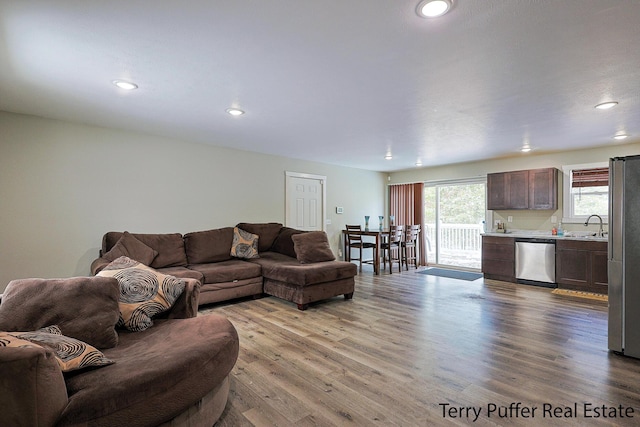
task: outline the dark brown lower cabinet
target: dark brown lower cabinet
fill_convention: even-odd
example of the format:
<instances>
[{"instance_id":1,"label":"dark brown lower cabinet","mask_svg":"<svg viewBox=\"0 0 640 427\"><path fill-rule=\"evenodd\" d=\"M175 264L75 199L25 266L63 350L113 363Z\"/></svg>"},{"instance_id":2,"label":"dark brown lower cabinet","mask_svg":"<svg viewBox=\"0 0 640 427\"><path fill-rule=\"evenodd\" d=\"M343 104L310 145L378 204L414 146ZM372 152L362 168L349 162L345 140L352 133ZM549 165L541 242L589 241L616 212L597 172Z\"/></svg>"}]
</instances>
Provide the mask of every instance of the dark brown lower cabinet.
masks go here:
<instances>
[{"instance_id":1,"label":"dark brown lower cabinet","mask_svg":"<svg viewBox=\"0 0 640 427\"><path fill-rule=\"evenodd\" d=\"M490 279L506 281L511 282L515 282L515 239L510 237L482 236L482 270L485 278Z\"/></svg>"},{"instance_id":2,"label":"dark brown lower cabinet","mask_svg":"<svg viewBox=\"0 0 640 427\"><path fill-rule=\"evenodd\" d=\"M608 246L607 242L586 241L574 240L562 240L558 239L556 246L556 278L559 288L596 293L607 294L608 290L607 255Z\"/></svg>"}]
</instances>

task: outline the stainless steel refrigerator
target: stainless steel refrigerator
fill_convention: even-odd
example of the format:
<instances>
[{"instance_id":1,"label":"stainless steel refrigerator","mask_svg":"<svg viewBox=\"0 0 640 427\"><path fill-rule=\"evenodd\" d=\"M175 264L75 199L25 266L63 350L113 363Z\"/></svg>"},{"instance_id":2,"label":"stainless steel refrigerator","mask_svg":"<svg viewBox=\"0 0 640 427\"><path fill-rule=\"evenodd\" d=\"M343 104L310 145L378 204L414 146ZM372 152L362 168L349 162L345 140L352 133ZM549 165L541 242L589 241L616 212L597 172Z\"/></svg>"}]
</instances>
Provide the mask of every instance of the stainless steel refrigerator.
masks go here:
<instances>
[{"instance_id":1,"label":"stainless steel refrigerator","mask_svg":"<svg viewBox=\"0 0 640 427\"><path fill-rule=\"evenodd\" d=\"M610 159L609 178L609 228L608 251L608 297L609 301L608 344L609 349L631 357L640 358L640 155L638 156L619 157Z\"/></svg>"}]
</instances>

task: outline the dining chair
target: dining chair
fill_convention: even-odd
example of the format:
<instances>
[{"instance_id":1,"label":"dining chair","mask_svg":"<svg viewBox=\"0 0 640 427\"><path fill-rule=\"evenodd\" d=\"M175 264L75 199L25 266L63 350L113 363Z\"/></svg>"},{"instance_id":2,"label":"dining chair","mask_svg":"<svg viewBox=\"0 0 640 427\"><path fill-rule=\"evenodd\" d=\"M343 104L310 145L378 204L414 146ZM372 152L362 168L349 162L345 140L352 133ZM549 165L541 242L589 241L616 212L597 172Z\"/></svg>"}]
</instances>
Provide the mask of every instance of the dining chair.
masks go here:
<instances>
[{"instance_id":1,"label":"dining chair","mask_svg":"<svg viewBox=\"0 0 640 427\"><path fill-rule=\"evenodd\" d=\"M389 264L390 274L392 274L393 264L397 262L399 269L398 271L401 272L402 264L402 243L404 236L405 227L402 225L390 226L388 239L380 245L383 253L383 268L386 268L387 259Z\"/></svg>"},{"instance_id":2,"label":"dining chair","mask_svg":"<svg viewBox=\"0 0 640 427\"><path fill-rule=\"evenodd\" d=\"M364 241L361 234L357 233L352 234L349 232L361 232L362 230L361 225L346 225L346 237L347 235L345 253L347 257L346 261L351 261L352 257L351 249L358 248L359 271L362 272L362 263L368 263L373 264L374 258L376 243ZM364 249L372 249L372 258L369 260L363 260L363 253Z\"/></svg>"},{"instance_id":3,"label":"dining chair","mask_svg":"<svg viewBox=\"0 0 640 427\"><path fill-rule=\"evenodd\" d=\"M418 266L418 257L417 252L418 240L420 231L420 227L419 223L414 225L409 225L405 231L405 235L404 239L402 243L402 252L403 263L407 271L409 268L409 263L411 260L416 270Z\"/></svg>"}]
</instances>

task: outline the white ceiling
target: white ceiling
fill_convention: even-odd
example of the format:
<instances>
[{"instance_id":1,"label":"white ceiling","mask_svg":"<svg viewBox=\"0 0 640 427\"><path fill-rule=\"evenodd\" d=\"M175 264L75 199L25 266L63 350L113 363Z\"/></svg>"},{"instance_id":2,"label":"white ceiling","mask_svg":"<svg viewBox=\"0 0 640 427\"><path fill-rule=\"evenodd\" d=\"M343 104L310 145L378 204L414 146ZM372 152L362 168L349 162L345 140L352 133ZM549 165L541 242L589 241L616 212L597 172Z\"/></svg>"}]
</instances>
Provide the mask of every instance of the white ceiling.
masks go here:
<instances>
[{"instance_id":1,"label":"white ceiling","mask_svg":"<svg viewBox=\"0 0 640 427\"><path fill-rule=\"evenodd\" d=\"M618 131L632 135L625 142L640 142L640 0L456 0L453 11L439 19L420 19L415 12L418 0L106 0L0 0L0 110L136 131L190 141L378 171L390 171L413 168L418 158L426 166L518 155L525 139L529 140L533 153L614 144L612 137ZM140 89L126 93L110 83L116 78L137 82ZM620 104L608 112L594 109L596 104L610 99ZM247 111L243 117L230 117L224 110L234 105ZM383 159L389 149L394 159Z\"/></svg>"}]
</instances>

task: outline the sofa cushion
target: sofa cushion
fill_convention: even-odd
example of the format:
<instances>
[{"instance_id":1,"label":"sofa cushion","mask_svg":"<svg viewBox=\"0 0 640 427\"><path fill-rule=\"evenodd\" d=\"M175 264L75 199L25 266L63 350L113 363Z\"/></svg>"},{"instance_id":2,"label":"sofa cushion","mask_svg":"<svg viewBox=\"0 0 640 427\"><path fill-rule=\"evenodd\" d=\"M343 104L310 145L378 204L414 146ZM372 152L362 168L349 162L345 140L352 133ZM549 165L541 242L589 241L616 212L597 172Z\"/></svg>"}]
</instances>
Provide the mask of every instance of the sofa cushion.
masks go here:
<instances>
[{"instance_id":1,"label":"sofa cushion","mask_svg":"<svg viewBox=\"0 0 640 427\"><path fill-rule=\"evenodd\" d=\"M151 264L158 254L158 252L143 243L128 232L126 230L122 236L110 250L101 256L109 261L113 261L121 256L126 256L147 265Z\"/></svg>"},{"instance_id":2,"label":"sofa cushion","mask_svg":"<svg viewBox=\"0 0 640 427\"><path fill-rule=\"evenodd\" d=\"M226 227L224 228L188 233L184 235L185 250L189 264L200 264L224 261L231 259L230 250L233 240L234 227Z\"/></svg>"},{"instance_id":3,"label":"sofa cushion","mask_svg":"<svg viewBox=\"0 0 640 427\"><path fill-rule=\"evenodd\" d=\"M92 346L81 341L63 335L57 326L54 325L31 332L0 332L0 347L21 347L25 346L25 341L33 345L51 349L63 373L82 369L90 367L96 367L108 365L115 362L105 357L104 354Z\"/></svg>"},{"instance_id":4,"label":"sofa cushion","mask_svg":"<svg viewBox=\"0 0 640 427\"><path fill-rule=\"evenodd\" d=\"M157 269L158 272L168 275L171 275L183 279L194 279L203 282L204 278L202 274L199 272L190 268L184 267L167 267L163 268Z\"/></svg>"},{"instance_id":5,"label":"sofa cushion","mask_svg":"<svg viewBox=\"0 0 640 427\"><path fill-rule=\"evenodd\" d=\"M292 235L297 234L306 233L303 231L287 227L282 227L270 250L276 252L295 258L296 258L296 254L293 241L291 237Z\"/></svg>"},{"instance_id":6,"label":"sofa cushion","mask_svg":"<svg viewBox=\"0 0 640 427\"><path fill-rule=\"evenodd\" d=\"M269 251L278 235L283 225L279 223L240 223L235 226L244 230L259 236L259 244L258 248L259 252Z\"/></svg>"},{"instance_id":7,"label":"sofa cushion","mask_svg":"<svg viewBox=\"0 0 640 427\"><path fill-rule=\"evenodd\" d=\"M184 290L185 284L182 280L170 275L163 274L134 260L123 256L114 261L97 274L100 276L117 278L120 288L119 302L120 316L117 326L123 326L130 331L141 331L153 326L152 317L157 314L169 310Z\"/></svg>"},{"instance_id":8,"label":"sofa cushion","mask_svg":"<svg viewBox=\"0 0 640 427\"><path fill-rule=\"evenodd\" d=\"M236 259L222 262L193 265L190 268L201 273L204 277L204 284L232 282L237 280L241 280L253 278L261 276L261 268L259 265Z\"/></svg>"},{"instance_id":9,"label":"sofa cushion","mask_svg":"<svg viewBox=\"0 0 640 427\"><path fill-rule=\"evenodd\" d=\"M326 233L323 231L314 231L306 233L293 235L292 239L294 243L294 248L298 262L305 264L335 260L335 257L331 249Z\"/></svg>"},{"instance_id":10,"label":"sofa cushion","mask_svg":"<svg viewBox=\"0 0 640 427\"><path fill-rule=\"evenodd\" d=\"M301 264L296 258L292 258L285 255L274 252L268 252L261 254L261 258L249 261L262 266L262 277L286 283L291 283L300 286L304 286L349 278L354 277L357 273L357 265L352 263L341 261L330 261L311 264Z\"/></svg>"},{"instance_id":11,"label":"sofa cushion","mask_svg":"<svg viewBox=\"0 0 640 427\"><path fill-rule=\"evenodd\" d=\"M141 332L122 332L120 345L105 352L106 356L117 361L112 365L92 371L82 371L67 378L67 387L69 394L69 402L58 422L59 425L110 425L114 426L143 425L155 426L167 421L197 402L213 388L224 381L236 362L239 348L238 337L234 327L225 317L212 314L188 319L158 320L153 327Z\"/></svg>"},{"instance_id":12,"label":"sofa cushion","mask_svg":"<svg viewBox=\"0 0 640 427\"><path fill-rule=\"evenodd\" d=\"M80 340L100 349L114 347L118 342L118 336L115 327L119 317L118 299L119 287L116 279L105 277L77 277L64 279L21 279L10 282L3 295L0 307L0 331L31 331L54 324L59 326L64 335Z\"/></svg>"},{"instance_id":13,"label":"sofa cushion","mask_svg":"<svg viewBox=\"0 0 640 427\"><path fill-rule=\"evenodd\" d=\"M131 235L149 247L158 252L158 254L150 264L147 265L153 268L162 268L176 266L187 266L187 259L182 235L178 233L164 234L149 234L131 233ZM103 254L111 250L124 233L120 232L108 232L103 237Z\"/></svg>"},{"instance_id":14,"label":"sofa cushion","mask_svg":"<svg viewBox=\"0 0 640 427\"><path fill-rule=\"evenodd\" d=\"M230 254L233 257L245 259L259 258L258 248L259 240L259 236L246 231L237 227L234 228L233 239Z\"/></svg>"}]
</instances>

